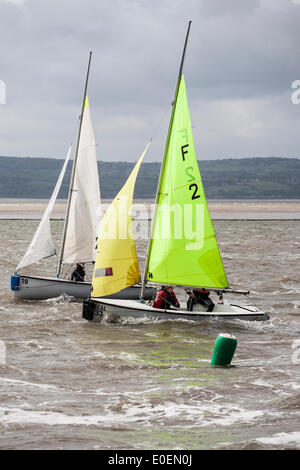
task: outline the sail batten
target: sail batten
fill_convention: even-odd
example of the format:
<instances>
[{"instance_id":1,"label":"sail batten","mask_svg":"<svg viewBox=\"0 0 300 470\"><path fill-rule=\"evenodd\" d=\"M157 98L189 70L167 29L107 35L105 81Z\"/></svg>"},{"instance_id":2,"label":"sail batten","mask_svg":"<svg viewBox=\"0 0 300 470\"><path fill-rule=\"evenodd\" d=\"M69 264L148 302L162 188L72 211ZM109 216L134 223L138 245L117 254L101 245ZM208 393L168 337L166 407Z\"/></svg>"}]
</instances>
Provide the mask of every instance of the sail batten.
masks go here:
<instances>
[{"instance_id":1,"label":"sail batten","mask_svg":"<svg viewBox=\"0 0 300 470\"><path fill-rule=\"evenodd\" d=\"M195 152L184 78L182 73L174 103L174 108L172 113L157 197L154 219L152 224L151 239L147 259L146 281L175 285L184 285L220 288L227 288L228 284L218 247L205 196Z\"/></svg>"}]
</instances>

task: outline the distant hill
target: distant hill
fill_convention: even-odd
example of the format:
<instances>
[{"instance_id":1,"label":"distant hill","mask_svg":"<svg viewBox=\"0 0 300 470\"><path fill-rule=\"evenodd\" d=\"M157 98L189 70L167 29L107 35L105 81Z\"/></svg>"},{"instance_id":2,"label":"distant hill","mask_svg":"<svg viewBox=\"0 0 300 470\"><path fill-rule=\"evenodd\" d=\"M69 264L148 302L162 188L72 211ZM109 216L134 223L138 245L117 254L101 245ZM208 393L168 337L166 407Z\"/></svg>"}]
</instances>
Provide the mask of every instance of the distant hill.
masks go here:
<instances>
[{"instance_id":1,"label":"distant hill","mask_svg":"<svg viewBox=\"0 0 300 470\"><path fill-rule=\"evenodd\" d=\"M253 158L210 160L198 162L207 199L300 199L300 159L286 158L261 157ZM0 157L0 198L35 198L46 199L50 197L64 160L44 158L14 157ZM134 163L122 162L99 162L99 167L101 194L103 199L112 199L121 188L133 167ZM143 163L138 176L135 191L135 199L151 199L155 197L156 189L160 168L160 163ZM58 198L67 199L68 187L71 171L70 163Z\"/></svg>"}]
</instances>

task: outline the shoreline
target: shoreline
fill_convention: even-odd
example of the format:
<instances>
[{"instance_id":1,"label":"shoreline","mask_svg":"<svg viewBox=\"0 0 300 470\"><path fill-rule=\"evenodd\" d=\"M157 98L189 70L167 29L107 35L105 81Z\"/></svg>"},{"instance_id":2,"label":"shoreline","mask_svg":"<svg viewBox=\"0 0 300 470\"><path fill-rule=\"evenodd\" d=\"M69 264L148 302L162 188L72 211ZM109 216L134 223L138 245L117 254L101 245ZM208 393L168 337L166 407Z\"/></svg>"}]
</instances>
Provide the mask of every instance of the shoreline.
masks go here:
<instances>
[{"instance_id":1,"label":"shoreline","mask_svg":"<svg viewBox=\"0 0 300 470\"><path fill-rule=\"evenodd\" d=\"M247 200L207 200L208 206L212 219L278 219L300 219L300 200ZM0 199L0 219L38 219L42 216L49 200L30 199ZM139 219L143 219L151 217L151 207L155 202L152 200L135 200L133 207L133 217ZM57 200L54 207L51 218L54 219L63 219L66 207L66 200ZM112 200L102 200L102 209L104 213Z\"/></svg>"}]
</instances>

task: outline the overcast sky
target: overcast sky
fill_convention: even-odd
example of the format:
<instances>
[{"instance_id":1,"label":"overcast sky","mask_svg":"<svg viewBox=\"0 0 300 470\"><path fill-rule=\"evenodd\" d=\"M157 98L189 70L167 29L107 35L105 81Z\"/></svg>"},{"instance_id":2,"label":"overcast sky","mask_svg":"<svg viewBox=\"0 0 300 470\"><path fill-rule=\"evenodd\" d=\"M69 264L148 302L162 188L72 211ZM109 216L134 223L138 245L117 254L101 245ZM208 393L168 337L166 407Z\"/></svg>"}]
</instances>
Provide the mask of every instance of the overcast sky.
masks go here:
<instances>
[{"instance_id":1,"label":"overcast sky","mask_svg":"<svg viewBox=\"0 0 300 470\"><path fill-rule=\"evenodd\" d=\"M228 158L276 156L300 158L300 105L292 103L292 83L300 78L300 0L4 0L0 0L0 80L6 84L6 104L0 104L0 155L64 158L78 123L89 51L93 51L88 91L99 160L137 161L149 138L154 137L145 161L161 161L181 54L189 19L192 23L184 70L195 144L198 160Z\"/></svg>"}]
</instances>

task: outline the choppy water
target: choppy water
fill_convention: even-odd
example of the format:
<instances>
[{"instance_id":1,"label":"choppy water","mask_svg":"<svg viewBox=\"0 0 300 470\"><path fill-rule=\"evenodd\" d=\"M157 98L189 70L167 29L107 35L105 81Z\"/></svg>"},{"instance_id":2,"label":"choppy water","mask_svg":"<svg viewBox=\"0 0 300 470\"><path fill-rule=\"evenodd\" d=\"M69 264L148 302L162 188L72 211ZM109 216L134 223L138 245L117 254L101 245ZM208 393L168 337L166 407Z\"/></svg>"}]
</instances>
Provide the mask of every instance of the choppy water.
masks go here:
<instances>
[{"instance_id":1,"label":"choppy water","mask_svg":"<svg viewBox=\"0 0 300 470\"><path fill-rule=\"evenodd\" d=\"M214 225L228 278L231 284L238 288L248 288L253 292L251 299L260 308L271 313L269 322L223 321L212 320L194 324L183 321L171 322L127 321L115 324L90 324L81 318L81 303L63 299L36 302L12 300L9 287L9 278L27 247L37 223L33 220L0 220L1 277L0 292L0 376L1 396L0 407L0 449L290 449L300 449L300 383L299 378L300 356L300 220L215 220ZM231 368L211 368L210 362L216 337L223 332L231 332L239 340ZM51 274L53 261L32 269L31 273ZM55 237L59 241L63 221L54 221ZM146 242L138 241L138 250L142 260Z\"/></svg>"}]
</instances>

